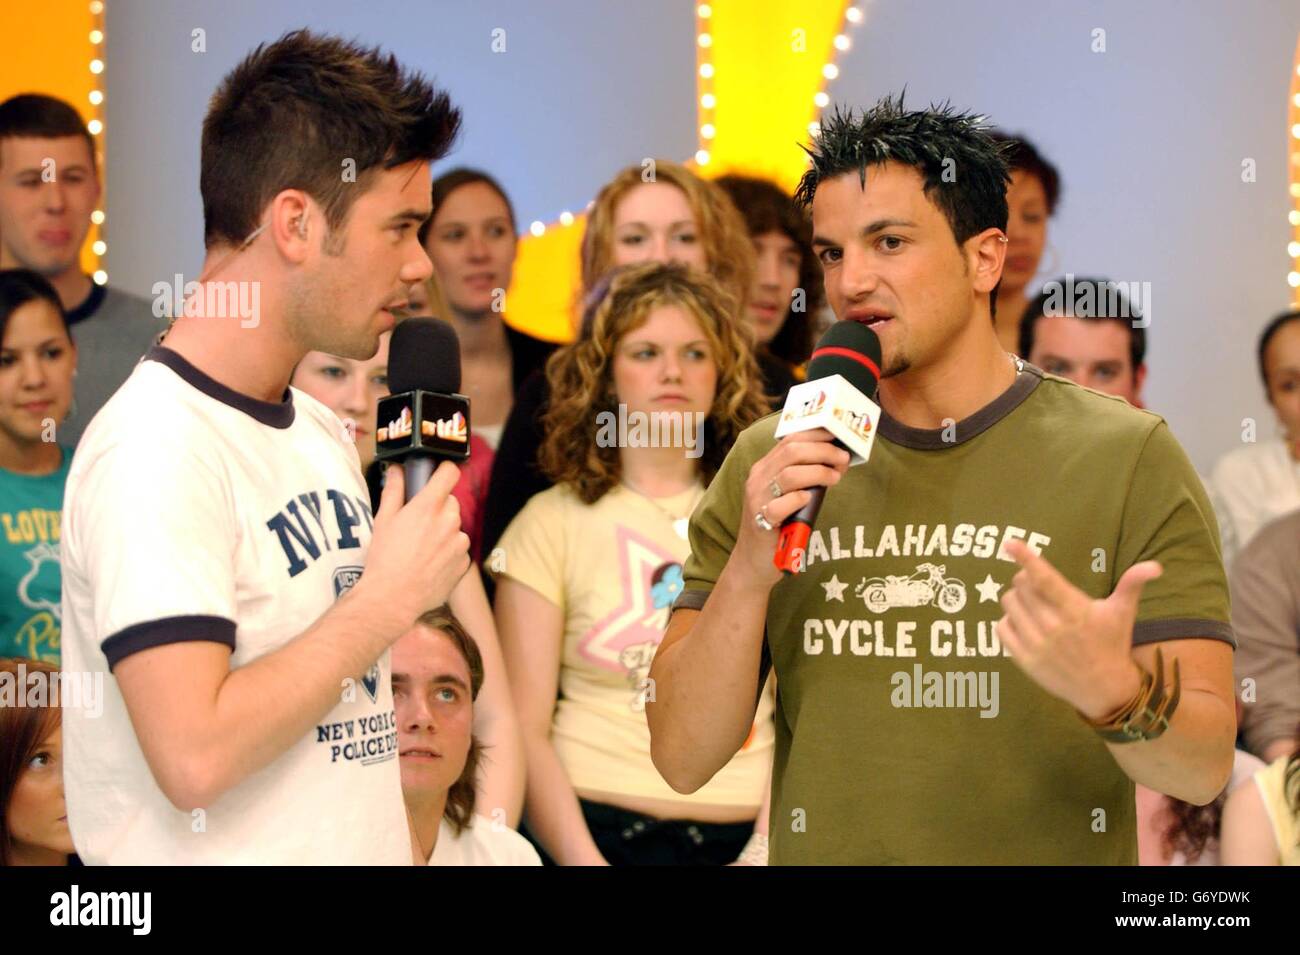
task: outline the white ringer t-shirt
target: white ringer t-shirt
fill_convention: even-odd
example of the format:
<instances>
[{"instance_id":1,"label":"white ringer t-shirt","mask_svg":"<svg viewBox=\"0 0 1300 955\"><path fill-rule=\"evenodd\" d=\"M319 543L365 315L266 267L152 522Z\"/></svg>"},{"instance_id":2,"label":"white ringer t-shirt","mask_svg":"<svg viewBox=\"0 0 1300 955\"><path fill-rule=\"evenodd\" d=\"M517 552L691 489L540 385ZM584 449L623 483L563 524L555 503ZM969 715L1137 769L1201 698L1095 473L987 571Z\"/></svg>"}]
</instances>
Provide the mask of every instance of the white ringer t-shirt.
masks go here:
<instances>
[{"instance_id":1,"label":"white ringer t-shirt","mask_svg":"<svg viewBox=\"0 0 1300 955\"><path fill-rule=\"evenodd\" d=\"M222 386L171 350L155 346L92 422L82 438L68 479L63 517L63 665L66 671L103 674L102 716L87 707L65 707L63 726L65 785L70 827L78 855L88 864L411 864L410 842L400 784L388 651L340 692L341 702L287 752L200 810L178 811L160 790L145 760L111 669L124 657L161 644L210 640L230 647L232 670L278 649L309 627L359 578L372 534L372 517L354 446L338 418L325 406L294 388L278 403L261 402Z\"/></svg>"},{"instance_id":2,"label":"white ringer t-shirt","mask_svg":"<svg viewBox=\"0 0 1300 955\"><path fill-rule=\"evenodd\" d=\"M434 849L428 862L429 866L542 866L537 850L519 832L504 826L494 826L491 819L472 814L470 823L458 836L447 819L442 818Z\"/></svg>"}]
</instances>

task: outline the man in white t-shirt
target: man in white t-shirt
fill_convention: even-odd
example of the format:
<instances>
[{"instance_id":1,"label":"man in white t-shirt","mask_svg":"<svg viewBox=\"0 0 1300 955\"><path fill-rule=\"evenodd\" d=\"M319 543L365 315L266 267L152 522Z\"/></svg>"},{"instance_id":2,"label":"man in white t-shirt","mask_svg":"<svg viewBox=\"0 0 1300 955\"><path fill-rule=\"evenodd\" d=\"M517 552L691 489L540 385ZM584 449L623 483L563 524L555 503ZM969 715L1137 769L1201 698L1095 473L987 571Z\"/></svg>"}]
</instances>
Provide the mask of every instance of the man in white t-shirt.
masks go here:
<instances>
[{"instance_id":1,"label":"man in white t-shirt","mask_svg":"<svg viewBox=\"0 0 1300 955\"><path fill-rule=\"evenodd\" d=\"M377 515L371 516L355 450L334 413L288 385L295 364L311 349L362 359L372 356L411 286L432 272L415 230L430 211L429 163L447 150L460 121L446 96L378 51L300 30L255 50L227 76L212 99L203 129L201 172L207 254L200 282L160 347L154 347L87 429L69 475L63 525L64 668L106 674L102 717L71 706L64 718L65 782L70 828L81 859L98 864L411 864L414 843L401 795L388 649L421 613L443 603L469 564L452 489L458 471L446 463L406 506L400 469L393 469Z\"/></svg>"},{"instance_id":2,"label":"man in white t-shirt","mask_svg":"<svg viewBox=\"0 0 1300 955\"><path fill-rule=\"evenodd\" d=\"M478 647L448 606L425 612L392 648L392 680L403 793L419 848L418 857L435 866L541 866L537 851L506 823L504 810L494 810L492 819L475 814L479 764L486 756L473 733L474 703L484 682L484 663Z\"/></svg>"}]
</instances>

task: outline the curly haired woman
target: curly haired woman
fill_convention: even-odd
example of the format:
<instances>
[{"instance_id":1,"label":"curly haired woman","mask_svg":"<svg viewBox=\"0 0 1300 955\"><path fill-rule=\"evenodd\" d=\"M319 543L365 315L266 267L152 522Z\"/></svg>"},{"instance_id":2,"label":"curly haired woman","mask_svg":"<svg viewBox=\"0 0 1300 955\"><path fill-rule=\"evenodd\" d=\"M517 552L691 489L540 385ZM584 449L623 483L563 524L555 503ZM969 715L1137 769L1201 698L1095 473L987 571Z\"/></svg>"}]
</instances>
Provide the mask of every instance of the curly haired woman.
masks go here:
<instances>
[{"instance_id":1,"label":"curly haired woman","mask_svg":"<svg viewBox=\"0 0 1300 955\"><path fill-rule=\"evenodd\" d=\"M735 861L750 838L766 792L774 738L770 695L763 698L747 743L711 782L687 797L672 790L652 765L644 707L654 688L645 680L689 553L684 524L738 433L767 411L757 379L748 330L729 292L699 271L650 263L614 272L578 341L553 355L546 368L553 398L544 420L543 468L557 484L533 498L508 528L498 549L496 614L525 743L527 770L526 822L533 839L558 864L723 864Z\"/></svg>"}]
</instances>

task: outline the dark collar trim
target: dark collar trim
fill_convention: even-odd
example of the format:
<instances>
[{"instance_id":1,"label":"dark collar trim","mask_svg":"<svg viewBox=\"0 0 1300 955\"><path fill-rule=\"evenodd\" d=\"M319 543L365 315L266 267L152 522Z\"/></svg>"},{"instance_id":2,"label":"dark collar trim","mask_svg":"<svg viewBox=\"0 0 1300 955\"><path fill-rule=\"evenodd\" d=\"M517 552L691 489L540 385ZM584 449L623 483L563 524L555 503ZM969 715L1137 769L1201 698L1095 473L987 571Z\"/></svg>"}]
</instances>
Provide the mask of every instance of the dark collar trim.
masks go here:
<instances>
[{"instance_id":1,"label":"dark collar trim","mask_svg":"<svg viewBox=\"0 0 1300 955\"><path fill-rule=\"evenodd\" d=\"M66 312L67 322L70 327L91 317L102 305L107 293L107 287L93 282L90 292L80 305Z\"/></svg>"},{"instance_id":2,"label":"dark collar trim","mask_svg":"<svg viewBox=\"0 0 1300 955\"><path fill-rule=\"evenodd\" d=\"M277 429L288 429L295 419L295 411L290 390L286 389L283 400L277 403L263 401L240 393L220 383L194 366L177 352L156 344L145 354L145 360L156 361L168 367L187 383L209 397L244 413L261 423Z\"/></svg>"},{"instance_id":3,"label":"dark collar trim","mask_svg":"<svg viewBox=\"0 0 1300 955\"><path fill-rule=\"evenodd\" d=\"M948 429L920 429L901 424L882 410L879 431L880 436L898 445L920 450L942 450L954 447L972 439L992 427L1027 399L1043 379L1043 372L1026 361L1016 359L1019 372L1014 383L990 403Z\"/></svg>"}]
</instances>

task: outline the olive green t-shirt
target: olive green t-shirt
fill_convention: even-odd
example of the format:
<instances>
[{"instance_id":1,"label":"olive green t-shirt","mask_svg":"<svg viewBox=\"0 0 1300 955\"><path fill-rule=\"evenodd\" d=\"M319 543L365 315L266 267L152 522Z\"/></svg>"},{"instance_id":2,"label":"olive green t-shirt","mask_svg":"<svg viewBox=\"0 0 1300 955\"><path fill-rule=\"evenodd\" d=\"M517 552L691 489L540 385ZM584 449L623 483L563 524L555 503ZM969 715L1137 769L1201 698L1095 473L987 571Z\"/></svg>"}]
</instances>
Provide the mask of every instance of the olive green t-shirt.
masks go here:
<instances>
[{"instance_id":1,"label":"olive green t-shirt","mask_svg":"<svg viewBox=\"0 0 1300 955\"><path fill-rule=\"evenodd\" d=\"M883 415L870 461L852 468L826 496L801 574L780 581L769 596L766 647L777 676L776 744L770 846L770 864L1137 864L1134 787L1101 740L1068 705L1031 681L1004 652L993 630L1003 611L999 600L1020 568L1001 550L1007 539L1022 538L1088 595L1106 597L1129 566L1149 558L1161 561L1165 573L1144 588L1133 643L1204 637L1233 643L1215 516L1192 466L1160 417L1020 363L1016 382L988 406L944 430L915 430ZM777 415L770 415L743 432L692 518L683 592L674 607L701 608L735 545L746 477L754 463L774 446Z\"/></svg>"}]
</instances>

